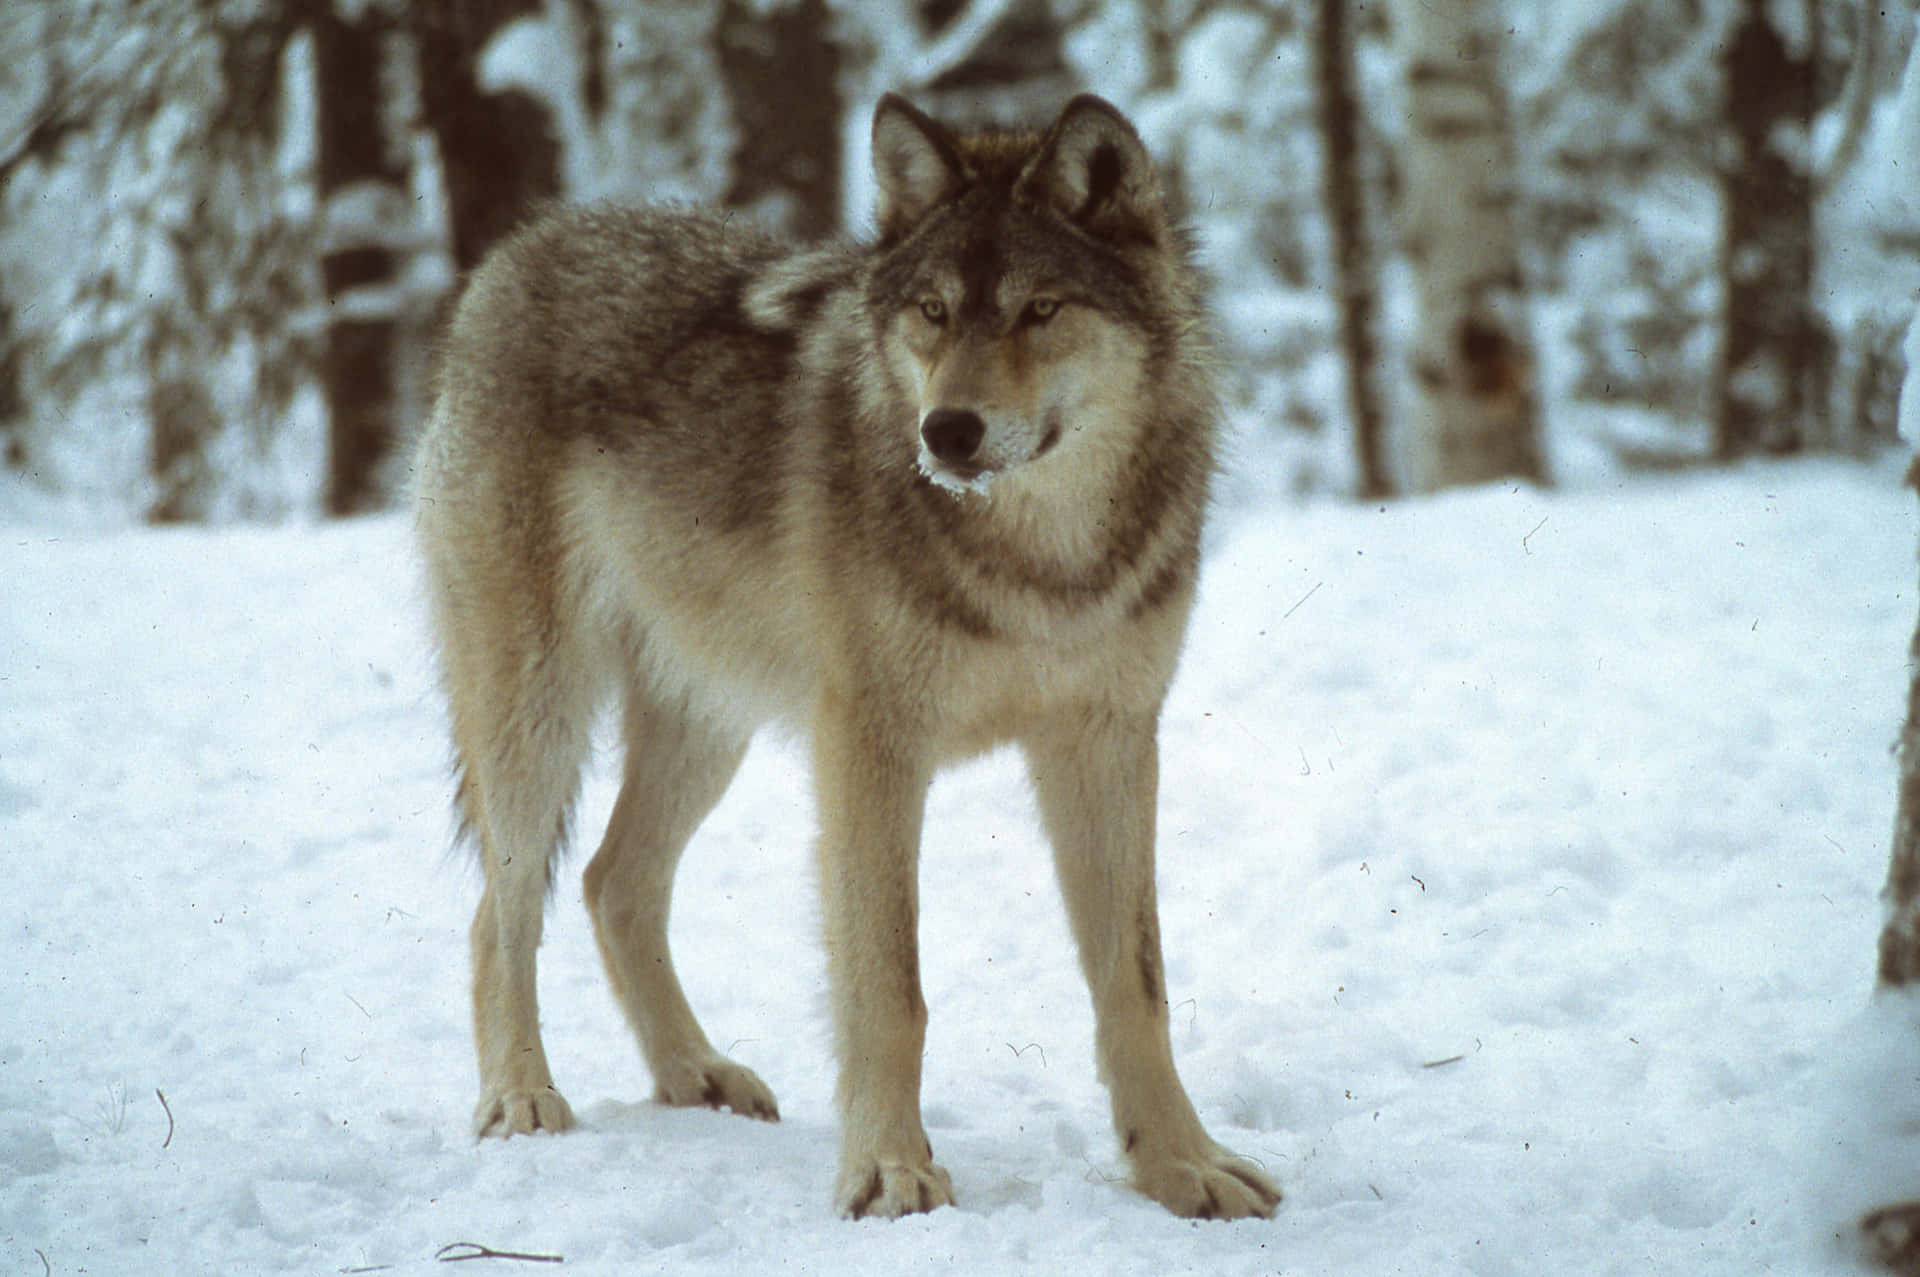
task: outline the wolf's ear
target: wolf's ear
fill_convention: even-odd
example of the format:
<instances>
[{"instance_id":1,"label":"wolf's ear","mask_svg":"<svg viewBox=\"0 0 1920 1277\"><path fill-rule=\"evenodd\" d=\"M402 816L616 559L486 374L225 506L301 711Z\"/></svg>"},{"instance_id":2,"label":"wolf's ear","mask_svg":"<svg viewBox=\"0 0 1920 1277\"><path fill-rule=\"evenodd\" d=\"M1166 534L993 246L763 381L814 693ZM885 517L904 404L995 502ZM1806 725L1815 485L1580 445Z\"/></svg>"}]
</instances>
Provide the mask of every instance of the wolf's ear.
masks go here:
<instances>
[{"instance_id":1,"label":"wolf's ear","mask_svg":"<svg viewBox=\"0 0 1920 1277\"><path fill-rule=\"evenodd\" d=\"M877 104L872 126L872 160L878 188L877 224L882 238L890 240L905 233L928 212L958 194L968 180L950 132L896 94L888 93Z\"/></svg>"},{"instance_id":2,"label":"wolf's ear","mask_svg":"<svg viewBox=\"0 0 1920 1277\"><path fill-rule=\"evenodd\" d=\"M1016 194L1052 208L1099 238L1121 243L1139 240L1158 242L1167 230L1164 203L1150 157L1134 128L1116 108L1098 96L1083 93L1068 101L1016 183Z\"/></svg>"}]
</instances>

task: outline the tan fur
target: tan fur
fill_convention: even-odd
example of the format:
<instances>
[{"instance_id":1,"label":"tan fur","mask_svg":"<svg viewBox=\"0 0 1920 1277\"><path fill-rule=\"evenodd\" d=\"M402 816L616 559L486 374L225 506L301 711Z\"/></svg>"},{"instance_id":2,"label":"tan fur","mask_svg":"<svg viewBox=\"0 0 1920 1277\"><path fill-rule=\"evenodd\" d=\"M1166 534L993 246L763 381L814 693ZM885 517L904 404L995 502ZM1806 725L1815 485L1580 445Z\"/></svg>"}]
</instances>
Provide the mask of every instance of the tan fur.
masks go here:
<instances>
[{"instance_id":1,"label":"tan fur","mask_svg":"<svg viewBox=\"0 0 1920 1277\"><path fill-rule=\"evenodd\" d=\"M638 1037L660 1099L776 1118L773 1095L754 1073L716 1052L686 1003L666 948L670 887L681 850L731 778L756 726L780 718L809 734L820 817L818 854L841 1078L843 1149L835 1203L846 1215L900 1215L953 1200L919 1118L920 1063L926 1020L916 957L917 853L926 788L938 767L1009 740L1024 747L1098 1016L1098 1061L1139 1189L1186 1216L1268 1215L1279 1199L1271 1180L1209 1139L1174 1073L1154 895L1157 718L1186 627L1213 448L1212 375L1195 279L1132 127L1099 99L1076 98L1047 133L957 137L891 96L875 113L880 242L800 251L699 215L613 210L557 212L514 235L475 275L449 332L442 389L418 457L417 504L461 777L459 804L486 873L472 936L480 1134L509 1135L571 1126L540 1043L534 969L543 908L597 708L617 695L624 709L625 781L583 889L610 982ZM937 438L940 415L979 434Z\"/></svg>"}]
</instances>

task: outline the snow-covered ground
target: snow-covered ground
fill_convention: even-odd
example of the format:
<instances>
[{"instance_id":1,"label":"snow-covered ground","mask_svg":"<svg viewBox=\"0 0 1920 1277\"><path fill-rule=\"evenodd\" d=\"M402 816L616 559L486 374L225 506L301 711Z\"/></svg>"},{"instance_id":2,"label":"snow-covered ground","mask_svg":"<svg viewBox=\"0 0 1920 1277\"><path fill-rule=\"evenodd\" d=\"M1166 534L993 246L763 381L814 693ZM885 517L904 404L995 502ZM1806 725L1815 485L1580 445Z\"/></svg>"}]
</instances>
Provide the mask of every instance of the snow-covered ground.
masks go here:
<instances>
[{"instance_id":1,"label":"snow-covered ground","mask_svg":"<svg viewBox=\"0 0 1920 1277\"><path fill-rule=\"evenodd\" d=\"M403 518L309 528L58 533L26 525L0 531L0 1185L8 1273L443 1272L435 1251L459 1241L565 1261L476 1260L474 1272L1805 1273L1832 1267L1836 1215L1902 1172L1869 1143L1878 1045L1863 1031L1895 785L1893 757L1916 602L1914 502L1892 462L1761 466L1553 493L1503 486L1380 507L1320 504L1223 520L1164 736L1161 885L1177 1058L1214 1133L1274 1171L1289 1196L1272 1222L1190 1224L1130 1194L1091 1063L1090 1015L1016 760L998 755L950 774L934 790L923 862L927 1125L963 1204L924 1218L844 1224L828 1210L836 1143L805 778L791 745L764 741L688 857L674 925L686 983L711 1032L777 1090L780 1125L660 1108L599 970L572 874L558 893L541 965L547 1046L584 1129L565 1137L474 1143L464 944L475 873L448 854L446 755ZM589 841L612 799L604 766L581 809Z\"/></svg>"}]
</instances>

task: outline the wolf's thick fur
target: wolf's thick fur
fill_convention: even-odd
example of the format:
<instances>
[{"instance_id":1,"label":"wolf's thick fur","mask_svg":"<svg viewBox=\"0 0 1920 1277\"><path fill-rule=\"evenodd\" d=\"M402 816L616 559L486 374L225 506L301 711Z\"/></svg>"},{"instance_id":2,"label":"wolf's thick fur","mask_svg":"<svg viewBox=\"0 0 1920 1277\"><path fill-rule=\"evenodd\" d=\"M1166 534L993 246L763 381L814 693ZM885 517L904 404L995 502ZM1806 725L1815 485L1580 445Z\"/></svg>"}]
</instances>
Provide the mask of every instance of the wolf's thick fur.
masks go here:
<instances>
[{"instance_id":1,"label":"wolf's thick fur","mask_svg":"<svg viewBox=\"0 0 1920 1277\"><path fill-rule=\"evenodd\" d=\"M481 1135L564 1130L573 1120L551 1077L539 1033L534 974L542 911L598 706L616 690L624 703L625 779L603 842L585 871L584 894L607 971L664 1100L776 1118L774 1097L754 1073L715 1051L686 1003L666 947L671 882L684 844L729 783L756 725L780 717L809 733L820 817L818 852L840 1064L843 1150L835 1200L846 1215L902 1215L953 1200L919 1117L920 1064L926 1016L916 968L917 855L925 792L937 767L1005 741L1024 748L1097 1013L1097 1054L1136 1187L1184 1216L1269 1215L1280 1196L1269 1178L1207 1136L1174 1071L1155 902L1156 722L1187 623L1214 446L1215 400L1196 278L1134 129L1101 99L1076 97L1044 134L955 135L892 96L873 119L879 235L875 244L800 250L710 217L654 211L558 211L516 233L476 272L451 325L439 398L418 456L418 510L460 773L459 812L480 846L486 884L471 932Z\"/></svg>"}]
</instances>

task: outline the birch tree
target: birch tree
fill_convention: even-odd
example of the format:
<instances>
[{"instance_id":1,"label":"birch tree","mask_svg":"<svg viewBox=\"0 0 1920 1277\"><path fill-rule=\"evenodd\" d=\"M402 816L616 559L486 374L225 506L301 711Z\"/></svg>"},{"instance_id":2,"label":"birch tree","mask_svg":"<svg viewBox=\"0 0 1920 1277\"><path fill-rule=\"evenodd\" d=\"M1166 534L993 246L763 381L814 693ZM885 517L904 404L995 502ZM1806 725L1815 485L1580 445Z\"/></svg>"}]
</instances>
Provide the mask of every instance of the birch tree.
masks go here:
<instances>
[{"instance_id":1,"label":"birch tree","mask_svg":"<svg viewBox=\"0 0 1920 1277\"><path fill-rule=\"evenodd\" d=\"M1396 0L1391 11L1405 66L1406 152L1404 159L1403 235L1415 281L1420 323L1411 356L1415 409L1407 449L1412 486L1424 490L1509 477L1544 479L1525 295L1513 222L1514 150L1498 65L1497 7L1486 0Z\"/></svg>"}]
</instances>

